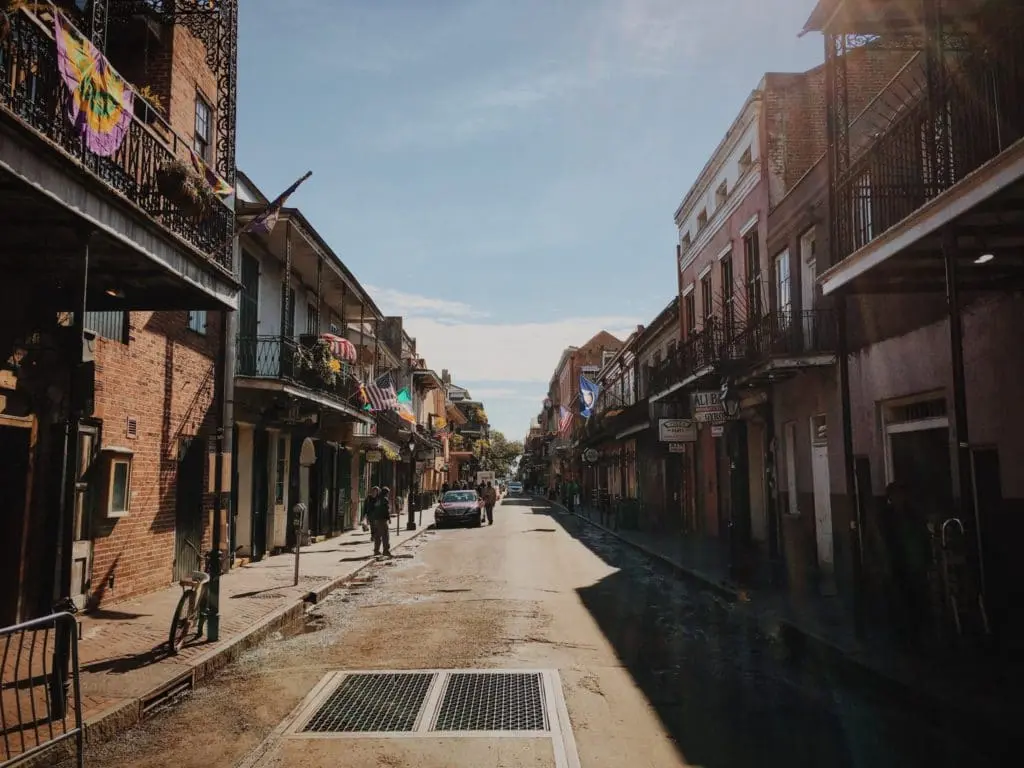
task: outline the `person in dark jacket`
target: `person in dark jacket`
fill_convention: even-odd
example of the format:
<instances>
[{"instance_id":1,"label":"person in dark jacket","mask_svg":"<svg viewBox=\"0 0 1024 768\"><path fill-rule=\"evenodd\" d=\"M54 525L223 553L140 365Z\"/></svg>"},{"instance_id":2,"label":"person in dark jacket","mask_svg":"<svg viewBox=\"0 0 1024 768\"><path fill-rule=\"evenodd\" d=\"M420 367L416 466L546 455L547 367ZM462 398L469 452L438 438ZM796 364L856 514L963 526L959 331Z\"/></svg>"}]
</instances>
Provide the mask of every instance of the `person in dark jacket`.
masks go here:
<instances>
[{"instance_id":1,"label":"person in dark jacket","mask_svg":"<svg viewBox=\"0 0 1024 768\"><path fill-rule=\"evenodd\" d=\"M366 531L369 529L368 520L369 520L368 511L375 502L380 492L380 488L374 485L369 491L367 497L363 502L361 511L360 524L363 530Z\"/></svg>"},{"instance_id":2,"label":"person in dark jacket","mask_svg":"<svg viewBox=\"0 0 1024 768\"><path fill-rule=\"evenodd\" d=\"M375 498L368 512L370 527L374 548L374 557L382 554L386 557L391 557L390 546L389 526L391 501L389 488L385 487L380 490L379 496Z\"/></svg>"}]
</instances>

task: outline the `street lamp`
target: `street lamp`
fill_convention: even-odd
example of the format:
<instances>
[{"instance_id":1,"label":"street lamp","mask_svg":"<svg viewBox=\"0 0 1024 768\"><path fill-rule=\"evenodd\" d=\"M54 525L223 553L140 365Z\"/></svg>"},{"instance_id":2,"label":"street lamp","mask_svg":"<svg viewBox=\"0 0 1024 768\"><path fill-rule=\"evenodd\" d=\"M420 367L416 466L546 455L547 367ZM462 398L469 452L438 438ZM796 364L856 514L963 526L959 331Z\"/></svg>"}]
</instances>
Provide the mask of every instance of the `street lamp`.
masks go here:
<instances>
[{"instance_id":1,"label":"street lamp","mask_svg":"<svg viewBox=\"0 0 1024 768\"><path fill-rule=\"evenodd\" d=\"M406 528L409 532L417 529L414 517L413 497L415 484L416 446L415 435L410 433L409 443L408 445L410 453L409 480L408 509L408 518Z\"/></svg>"}]
</instances>

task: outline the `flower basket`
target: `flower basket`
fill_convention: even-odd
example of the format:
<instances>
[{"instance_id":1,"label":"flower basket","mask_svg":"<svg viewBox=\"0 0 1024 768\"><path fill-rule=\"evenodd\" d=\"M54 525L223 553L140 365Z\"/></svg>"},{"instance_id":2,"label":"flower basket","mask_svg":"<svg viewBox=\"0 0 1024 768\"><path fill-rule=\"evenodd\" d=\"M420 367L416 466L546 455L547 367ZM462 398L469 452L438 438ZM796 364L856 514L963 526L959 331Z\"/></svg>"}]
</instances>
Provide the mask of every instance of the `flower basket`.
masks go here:
<instances>
[{"instance_id":1,"label":"flower basket","mask_svg":"<svg viewBox=\"0 0 1024 768\"><path fill-rule=\"evenodd\" d=\"M328 386L334 386L342 372L342 364L331 352L330 345L323 340L319 340L308 347L299 347L298 363L302 368L311 372Z\"/></svg>"},{"instance_id":2,"label":"flower basket","mask_svg":"<svg viewBox=\"0 0 1024 768\"><path fill-rule=\"evenodd\" d=\"M219 200L207 182L201 178L183 161L175 160L160 167L155 173L158 192L175 205L187 216L202 219L209 218L219 204Z\"/></svg>"}]
</instances>

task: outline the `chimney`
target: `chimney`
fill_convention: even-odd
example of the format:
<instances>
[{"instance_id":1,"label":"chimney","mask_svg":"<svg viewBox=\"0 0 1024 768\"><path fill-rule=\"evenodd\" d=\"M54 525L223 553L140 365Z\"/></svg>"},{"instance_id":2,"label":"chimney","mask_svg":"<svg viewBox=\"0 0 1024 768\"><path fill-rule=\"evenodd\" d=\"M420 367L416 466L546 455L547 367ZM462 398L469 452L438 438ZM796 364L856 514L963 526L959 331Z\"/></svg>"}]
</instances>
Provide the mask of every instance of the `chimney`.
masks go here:
<instances>
[{"instance_id":1,"label":"chimney","mask_svg":"<svg viewBox=\"0 0 1024 768\"><path fill-rule=\"evenodd\" d=\"M441 376L442 383L446 385L451 383L451 378L448 369L442 369Z\"/></svg>"}]
</instances>

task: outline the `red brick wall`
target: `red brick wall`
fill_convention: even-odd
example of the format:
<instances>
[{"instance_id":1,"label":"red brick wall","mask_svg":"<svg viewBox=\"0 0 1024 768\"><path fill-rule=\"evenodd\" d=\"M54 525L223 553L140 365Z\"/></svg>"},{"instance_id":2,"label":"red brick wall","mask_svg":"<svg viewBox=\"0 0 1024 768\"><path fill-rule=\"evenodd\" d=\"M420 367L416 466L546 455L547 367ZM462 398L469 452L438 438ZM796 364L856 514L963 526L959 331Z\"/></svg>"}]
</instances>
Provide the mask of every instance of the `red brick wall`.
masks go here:
<instances>
[{"instance_id":1,"label":"red brick wall","mask_svg":"<svg viewBox=\"0 0 1024 768\"><path fill-rule=\"evenodd\" d=\"M173 38L173 67L170 88L170 98L168 108L169 121L176 132L191 141L193 137L195 121L195 105L197 90L201 93L208 103L215 106L217 95L217 84L215 76L206 65L206 50L202 43L195 39L189 31L182 27L175 26ZM216 137L216 113L210 135Z\"/></svg>"},{"instance_id":2,"label":"red brick wall","mask_svg":"<svg viewBox=\"0 0 1024 768\"><path fill-rule=\"evenodd\" d=\"M214 379L215 352L219 336L219 313L210 313L205 337L187 329L187 312L131 312L128 345L102 339L97 340L95 417L102 419L102 441L105 446L125 446L133 450L129 515L111 521L98 516L94 519L93 540L92 594L95 604L122 600L167 586L171 582L175 540L177 445L180 437L212 435L215 425L214 397L219 388ZM127 418L137 418L138 437L126 437ZM210 546L209 514L205 521L204 548ZM212 500L207 496L203 507L210 510ZM115 581L113 591L107 587L111 575Z\"/></svg>"}]
</instances>

